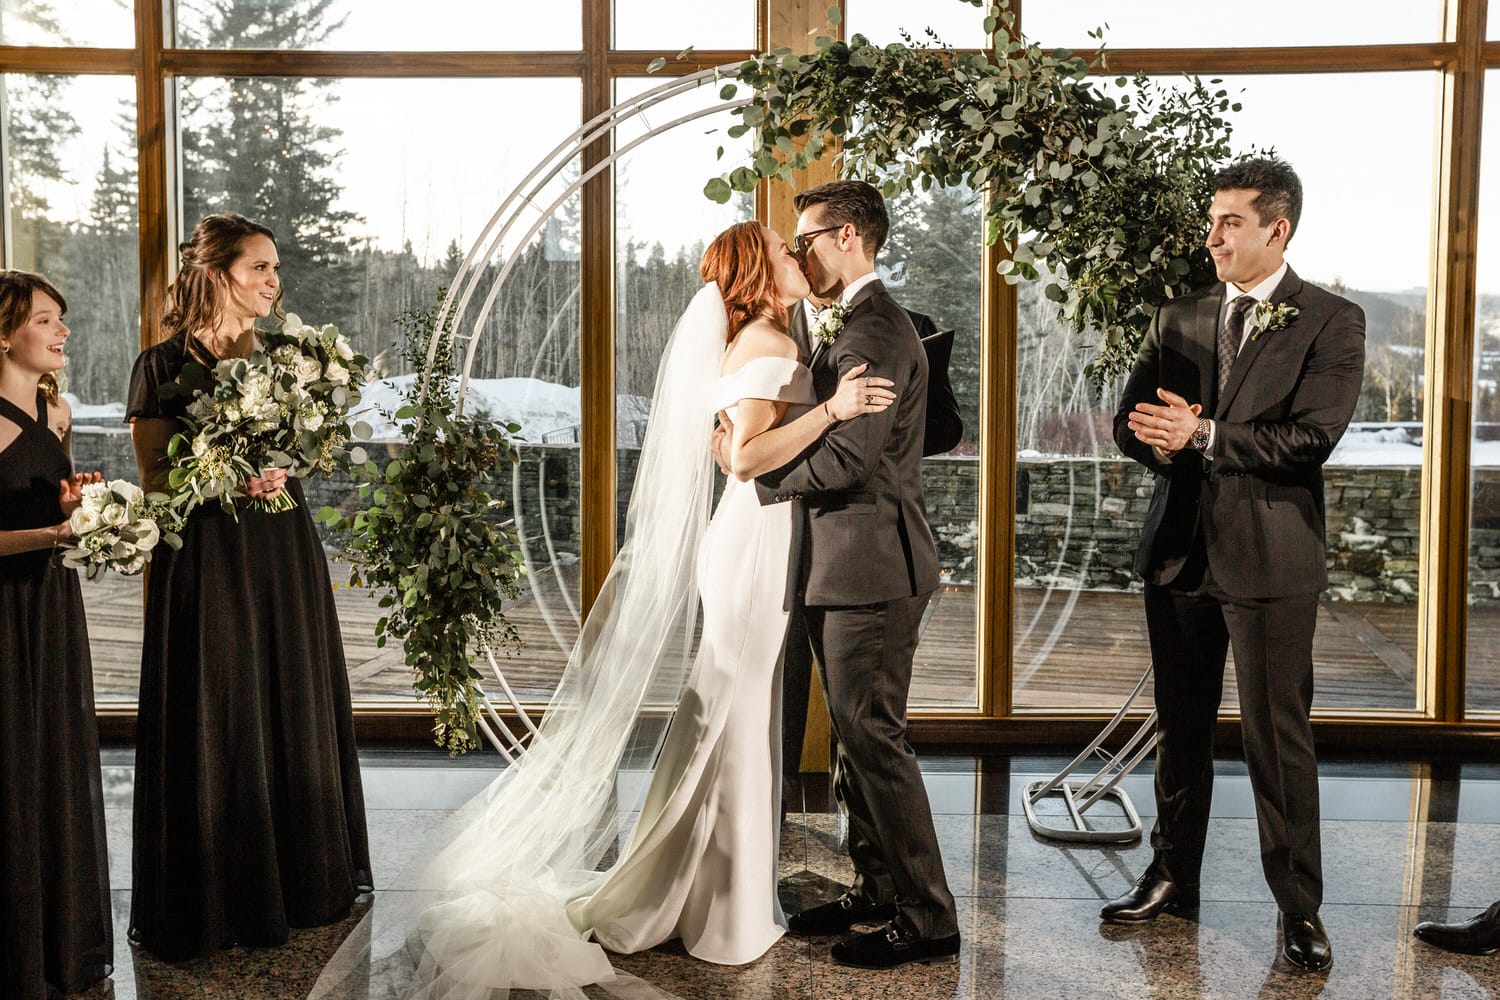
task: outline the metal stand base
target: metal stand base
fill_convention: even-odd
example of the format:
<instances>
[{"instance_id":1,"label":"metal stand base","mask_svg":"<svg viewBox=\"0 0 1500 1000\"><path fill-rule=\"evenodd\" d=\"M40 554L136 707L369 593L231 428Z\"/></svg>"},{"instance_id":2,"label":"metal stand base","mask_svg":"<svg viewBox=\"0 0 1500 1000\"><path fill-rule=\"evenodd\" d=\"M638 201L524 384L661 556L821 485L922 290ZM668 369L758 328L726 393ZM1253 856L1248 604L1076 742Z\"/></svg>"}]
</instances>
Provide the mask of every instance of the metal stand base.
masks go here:
<instances>
[{"instance_id":1,"label":"metal stand base","mask_svg":"<svg viewBox=\"0 0 1500 1000\"><path fill-rule=\"evenodd\" d=\"M1125 791L1116 786L1155 749L1157 712L1153 710L1119 751L1112 756L1099 749L1102 744L1122 722L1152 675L1149 666L1133 691L1116 714L1087 747L1053 777L1027 784L1023 804L1029 827L1038 835L1055 840L1079 843L1130 843L1139 840L1143 832L1139 815ZM1093 829L1084 817L1091 807L1107 797L1120 805L1128 825L1119 829ZM1072 821L1071 827L1053 826L1038 817L1034 805L1049 795L1060 796ZM1093 775L1082 780L1072 780L1071 776L1096 754L1105 761Z\"/></svg>"}]
</instances>

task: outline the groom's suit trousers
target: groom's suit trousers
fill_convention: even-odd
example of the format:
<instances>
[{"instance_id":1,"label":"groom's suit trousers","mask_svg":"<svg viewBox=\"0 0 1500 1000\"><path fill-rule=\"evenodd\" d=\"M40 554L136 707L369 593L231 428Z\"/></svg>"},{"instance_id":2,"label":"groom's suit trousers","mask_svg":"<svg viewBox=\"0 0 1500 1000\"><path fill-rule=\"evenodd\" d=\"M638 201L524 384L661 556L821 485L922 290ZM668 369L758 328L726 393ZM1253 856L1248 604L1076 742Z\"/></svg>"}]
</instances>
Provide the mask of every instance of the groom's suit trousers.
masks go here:
<instances>
[{"instance_id":1,"label":"groom's suit trousers","mask_svg":"<svg viewBox=\"0 0 1500 1000\"><path fill-rule=\"evenodd\" d=\"M855 891L871 900L895 903L903 918L924 938L945 936L958 932L954 901L946 882L927 797L914 751L906 740L906 702L921 615L929 594L859 606L807 606L806 613L810 639L828 696L832 727L838 743L837 791L848 812L850 853L856 872Z\"/></svg>"}]
</instances>

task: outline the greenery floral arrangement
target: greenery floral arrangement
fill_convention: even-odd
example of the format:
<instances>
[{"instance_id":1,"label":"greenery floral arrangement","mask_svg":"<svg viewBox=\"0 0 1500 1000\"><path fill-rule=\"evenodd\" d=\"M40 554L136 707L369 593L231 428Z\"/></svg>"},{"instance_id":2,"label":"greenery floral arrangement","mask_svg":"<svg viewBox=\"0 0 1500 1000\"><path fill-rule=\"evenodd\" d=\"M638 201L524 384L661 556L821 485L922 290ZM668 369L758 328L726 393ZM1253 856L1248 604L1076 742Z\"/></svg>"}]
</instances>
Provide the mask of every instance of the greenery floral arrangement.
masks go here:
<instances>
[{"instance_id":1,"label":"greenery floral arrangement","mask_svg":"<svg viewBox=\"0 0 1500 1000\"><path fill-rule=\"evenodd\" d=\"M846 42L819 36L815 52L799 55L782 48L744 62L719 94L728 101L744 86L752 92L729 136L752 135L751 162L707 182L704 194L720 203L768 178L791 182L794 172L837 148L841 174L880 184L887 198L941 184L988 192L986 240L1003 240L1011 254L999 267L1008 282L1039 280L1064 322L1100 335L1088 373L1100 385L1127 373L1157 305L1214 279L1211 261L1202 245L1213 171L1230 156L1228 111L1239 109L1224 90L1190 77L1184 87L1160 87L1143 76L1115 79L1113 97L1090 76L1107 64L1102 46L1089 57L1040 47L1017 36L1009 0L984 7L984 28L998 43L983 54L961 54L939 43L874 45L858 33ZM836 25L841 14L835 6L827 16Z\"/></svg>"},{"instance_id":2,"label":"greenery floral arrangement","mask_svg":"<svg viewBox=\"0 0 1500 1000\"><path fill-rule=\"evenodd\" d=\"M352 468L363 508L346 515L325 506L318 520L349 536L345 547L352 561L350 584L377 590L381 607L389 610L376 624L377 644L383 647L391 636L401 641L415 689L433 711L435 741L455 756L479 745L477 723L483 708L480 675L471 662L479 650L514 651L520 647L519 631L503 615L504 602L518 597L525 568L514 520L503 516L506 504L484 488L499 463L520 461L511 437L520 426L456 413L455 376L449 339L442 335L423 398L421 378L414 379L405 404L394 413L404 439L399 454L382 469L372 458ZM436 310L416 310L396 318L404 334L403 356L412 370L423 371L437 321Z\"/></svg>"},{"instance_id":3,"label":"greenery floral arrangement","mask_svg":"<svg viewBox=\"0 0 1500 1000\"><path fill-rule=\"evenodd\" d=\"M164 542L173 549L180 548L180 521L173 512L167 495L163 493L146 493L134 483L118 480L83 485L80 504L69 517L74 536L63 544L63 564L69 568L84 570L89 580L94 580L108 570L133 576L144 569L157 545Z\"/></svg>"},{"instance_id":4,"label":"greenery floral arrangement","mask_svg":"<svg viewBox=\"0 0 1500 1000\"><path fill-rule=\"evenodd\" d=\"M368 428L350 426L349 414L359 401L368 359L354 352L347 338L331 325L314 327L289 313L280 329L259 333L257 349L247 358L224 358L211 370L190 361L173 383L163 387L163 396L187 396L187 432L178 433L167 443L168 481L179 516L185 517L200 504L214 499L237 520L236 502L247 479L267 468L283 468L296 477L343 468L347 461L364 462L363 448L349 445L353 436L368 437ZM277 513L297 506L289 491L282 491L275 498L249 501L255 508Z\"/></svg>"}]
</instances>

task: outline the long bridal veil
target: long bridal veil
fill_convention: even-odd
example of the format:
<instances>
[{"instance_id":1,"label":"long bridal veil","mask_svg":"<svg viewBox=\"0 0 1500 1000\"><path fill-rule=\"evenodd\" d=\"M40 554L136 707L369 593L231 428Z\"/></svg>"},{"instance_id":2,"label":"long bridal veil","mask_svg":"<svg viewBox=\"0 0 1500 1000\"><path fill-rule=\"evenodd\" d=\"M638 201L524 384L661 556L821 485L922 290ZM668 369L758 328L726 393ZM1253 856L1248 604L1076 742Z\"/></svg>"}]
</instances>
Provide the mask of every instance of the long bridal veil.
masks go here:
<instances>
[{"instance_id":1,"label":"long bridal veil","mask_svg":"<svg viewBox=\"0 0 1500 1000\"><path fill-rule=\"evenodd\" d=\"M512 989L543 990L558 998L583 998L582 986L596 983L619 995L661 994L613 972L601 947L585 940L566 918L565 903L598 885L605 853L622 841L617 772L652 767L664 728L660 711L675 706L691 669L698 612L698 555L713 503L714 466L707 448L714 414L712 395L727 338L727 315L718 287L710 282L697 293L676 325L660 366L621 548L583 627L534 739L520 757L430 837L421 857L384 892L320 977L312 1000L333 1000L366 987L422 1000L496 1000Z\"/></svg>"}]
</instances>

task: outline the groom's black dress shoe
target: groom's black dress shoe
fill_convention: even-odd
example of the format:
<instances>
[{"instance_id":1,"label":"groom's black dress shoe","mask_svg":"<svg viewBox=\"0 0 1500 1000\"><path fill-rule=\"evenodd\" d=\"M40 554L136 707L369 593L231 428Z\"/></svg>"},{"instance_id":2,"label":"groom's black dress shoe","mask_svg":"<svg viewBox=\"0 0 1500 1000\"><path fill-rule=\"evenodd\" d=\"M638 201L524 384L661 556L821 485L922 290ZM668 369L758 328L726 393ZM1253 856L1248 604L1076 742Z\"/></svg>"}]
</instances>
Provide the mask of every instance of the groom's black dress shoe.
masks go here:
<instances>
[{"instance_id":1,"label":"groom's black dress shoe","mask_svg":"<svg viewBox=\"0 0 1500 1000\"><path fill-rule=\"evenodd\" d=\"M1163 877L1153 868L1148 868L1130 891L1101 907L1100 916L1105 923L1124 924L1141 923L1155 919L1160 913L1183 914L1196 910L1199 905L1199 886L1174 883Z\"/></svg>"},{"instance_id":2,"label":"groom's black dress shoe","mask_svg":"<svg viewBox=\"0 0 1500 1000\"><path fill-rule=\"evenodd\" d=\"M1331 944L1317 913L1281 913L1278 919L1283 937L1282 954L1291 964L1307 971L1320 972L1328 970L1332 963Z\"/></svg>"},{"instance_id":3,"label":"groom's black dress shoe","mask_svg":"<svg viewBox=\"0 0 1500 1000\"><path fill-rule=\"evenodd\" d=\"M836 899L791 916L788 920L788 928L792 933L804 936L816 936L842 933L858 923L873 923L887 921L896 915L895 903L875 903L847 891Z\"/></svg>"},{"instance_id":4,"label":"groom's black dress shoe","mask_svg":"<svg viewBox=\"0 0 1500 1000\"><path fill-rule=\"evenodd\" d=\"M867 969L889 969L913 963L944 964L955 962L960 949L960 935L956 933L942 937L926 939L920 937L897 917L878 930L858 935L834 945L831 951L832 958L841 965Z\"/></svg>"},{"instance_id":5,"label":"groom's black dress shoe","mask_svg":"<svg viewBox=\"0 0 1500 1000\"><path fill-rule=\"evenodd\" d=\"M1482 914L1458 923L1443 923L1432 921L1421 922L1412 930L1415 937L1431 945L1453 952L1478 955L1490 955L1500 950L1500 902L1496 902Z\"/></svg>"}]
</instances>

